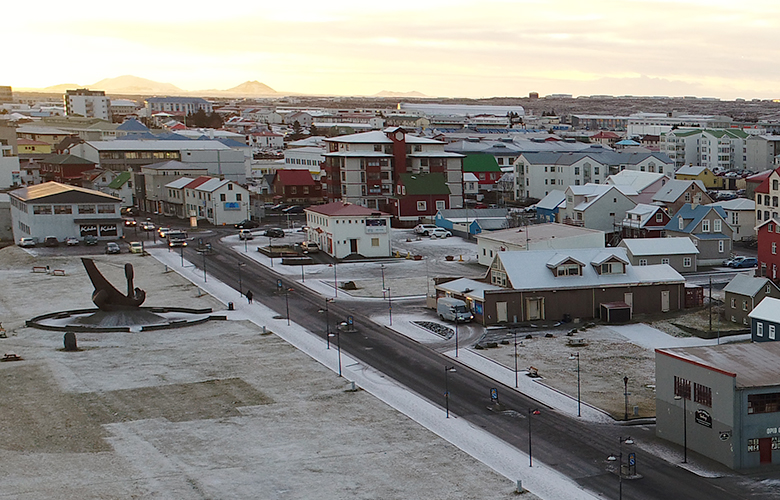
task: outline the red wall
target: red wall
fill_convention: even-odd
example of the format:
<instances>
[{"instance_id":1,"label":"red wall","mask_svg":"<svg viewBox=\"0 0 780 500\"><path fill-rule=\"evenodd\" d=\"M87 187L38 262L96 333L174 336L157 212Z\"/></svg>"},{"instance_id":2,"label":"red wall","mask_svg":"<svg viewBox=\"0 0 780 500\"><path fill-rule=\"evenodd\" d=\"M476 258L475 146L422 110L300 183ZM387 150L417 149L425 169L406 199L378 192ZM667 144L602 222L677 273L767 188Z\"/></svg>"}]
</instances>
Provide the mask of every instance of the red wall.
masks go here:
<instances>
[{"instance_id":1,"label":"red wall","mask_svg":"<svg viewBox=\"0 0 780 500\"><path fill-rule=\"evenodd\" d=\"M762 267L764 275L776 281L780 278L780 234L777 233L778 229L777 225L773 223L769 223L760 227L757 234L758 240L758 261L757 275L762 274ZM772 243L776 243L776 254L772 254ZM772 233L767 229L772 226Z\"/></svg>"}]
</instances>

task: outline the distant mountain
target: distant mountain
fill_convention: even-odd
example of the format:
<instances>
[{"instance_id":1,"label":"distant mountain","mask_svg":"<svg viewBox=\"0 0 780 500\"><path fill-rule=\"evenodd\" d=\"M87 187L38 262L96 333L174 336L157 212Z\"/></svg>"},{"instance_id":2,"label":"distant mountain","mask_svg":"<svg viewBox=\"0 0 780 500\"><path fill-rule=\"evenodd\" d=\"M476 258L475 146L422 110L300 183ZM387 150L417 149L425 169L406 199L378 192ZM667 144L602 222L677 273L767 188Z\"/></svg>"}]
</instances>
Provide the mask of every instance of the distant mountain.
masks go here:
<instances>
[{"instance_id":1,"label":"distant mountain","mask_svg":"<svg viewBox=\"0 0 780 500\"><path fill-rule=\"evenodd\" d=\"M407 98L424 98L429 96L424 94L417 91L401 92L383 90L378 93L373 95L372 97L376 97Z\"/></svg>"},{"instance_id":2,"label":"distant mountain","mask_svg":"<svg viewBox=\"0 0 780 500\"><path fill-rule=\"evenodd\" d=\"M158 94L179 95L188 93L173 84L158 82L130 75L125 75L114 78L107 78L89 86L90 89L103 90L110 94L141 94L145 95L152 94Z\"/></svg>"},{"instance_id":3,"label":"distant mountain","mask_svg":"<svg viewBox=\"0 0 780 500\"><path fill-rule=\"evenodd\" d=\"M76 84L61 84L39 89L35 89L43 92L60 93L64 93L66 90L71 89L83 88L83 86Z\"/></svg>"},{"instance_id":4,"label":"distant mountain","mask_svg":"<svg viewBox=\"0 0 780 500\"><path fill-rule=\"evenodd\" d=\"M245 95L275 95L279 93L275 90L263 83L254 80L245 82L235 87L223 91L221 92L227 93Z\"/></svg>"}]
</instances>

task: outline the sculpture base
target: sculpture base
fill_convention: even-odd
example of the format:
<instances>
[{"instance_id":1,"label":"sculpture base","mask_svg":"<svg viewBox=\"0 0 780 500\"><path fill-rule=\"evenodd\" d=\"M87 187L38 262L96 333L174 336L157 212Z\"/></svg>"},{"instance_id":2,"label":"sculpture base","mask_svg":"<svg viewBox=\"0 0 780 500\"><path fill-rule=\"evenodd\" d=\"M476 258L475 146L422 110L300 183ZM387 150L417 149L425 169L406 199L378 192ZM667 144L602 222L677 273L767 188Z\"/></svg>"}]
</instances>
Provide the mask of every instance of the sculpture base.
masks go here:
<instances>
[{"instance_id":1,"label":"sculpture base","mask_svg":"<svg viewBox=\"0 0 780 500\"><path fill-rule=\"evenodd\" d=\"M120 308L110 311L104 311L97 309L85 309L57 312L39 316L25 322L27 326L46 330L59 331L90 332L135 332L184 327L201 323L212 320L225 320L226 316L216 316L211 314L212 309L194 309L174 307L168 308L164 307L154 308Z\"/></svg>"}]
</instances>

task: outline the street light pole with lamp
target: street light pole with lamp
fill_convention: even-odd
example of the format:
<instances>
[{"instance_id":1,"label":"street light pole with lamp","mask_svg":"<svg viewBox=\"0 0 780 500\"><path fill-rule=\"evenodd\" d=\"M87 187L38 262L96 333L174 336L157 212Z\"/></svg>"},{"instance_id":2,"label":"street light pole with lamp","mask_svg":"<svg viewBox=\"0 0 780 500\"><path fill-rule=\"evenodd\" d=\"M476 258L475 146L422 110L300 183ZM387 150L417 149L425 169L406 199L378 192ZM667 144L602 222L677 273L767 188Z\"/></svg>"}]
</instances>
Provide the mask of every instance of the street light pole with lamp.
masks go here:
<instances>
[{"instance_id":1,"label":"street light pole with lamp","mask_svg":"<svg viewBox=\"0 0 780 500\"><path fill-rule=\"evenodd\" d=\"M619 436L619 454L617 458L615 455L611 455L606 459L609 461L618 461L618 465L617 472L619 479L619 500L622 500L622 493L623 489L622 486L623 472L622 468L623 464L622 446L624 443L628 445L635 444L631 437L624 438Z\"/></svg>"},{"instance_id":2,"label":"street light pole with lamp","mask_svg":"<svg viewBox=\"0 0 780 500\"><path fill-rule=\"evenodd\" d=\"M338 354L338 371L339 377L342 377L342 362L341 358L340 339L340 331L337 327L337 329L335 333L330 333L329 332L328 337L333 336L337 337L336 338Z\"/></svg>"},{"instance_id":3,"label":"street light pole with lamp","mask_svg":"<svg viewBox=\"0 0 780 500\"><path fill-rule=\"evenodd\" d=\"M459 337L458 339L459 330L458 326L459 324L459 317L458 319L457 314L456 312L455 321L455 357L458 358L459 350Z\"/></svg>"},{"instance_id":4,"label":"street light pole with lamp","mask_svg":"<svg viewBox=\"0 0 780 500\"><path fill-rule=\"evenodd\" d=\"M624 420L627 421L628 419L628 393L627 386L629 379L626 375L623 379L624 385L624 411L625 409L624 416Z\"/></svg>"},{"instance_id":5,"label":"street light pole with lamp","mask_svg":"<svg viewBox=\"0 0 780 500\"><path fill-rule=\"evenodd\" d=\"M451 372L455 372L456 370L455 366L447 366L446 364L444 368L445 372L445 400L446 418L449 418L449 400L448 379L448 374Z\"/></svg>"},{"instance_id":6,"label":"street light pole with lamp","mask_svg":"<svg viewBox=\"0 0 780 500\"><path fill-rule=\"evenodd\" d=\"M290 322L289 303L289 292L295 290L292 288L286 288L285 291L286 311L287 321L287 325L290 326Z\"/></svg>"},{"instance_id":7,"label":"street light pole with lamp","mask_svg":"<svg viewBox=\"0 0 780 500\"><path fill-rule=\"evenodd\" d=\"M242 288L242 276L241 269L247 265L239 260L237 264L238 268L238 272L239 292L240 296L243 295Z\"/></svg>"},{"instance_id":8,"label":"street light pole with lamp","mask_svg":"<svg viewBox=\"0 0 780 500\"><path fill-rule=\"evenodd\" d=\"M581 393L580 360L580 354L581 353L577 352L570 355L568 359L571 360L577 359L577 393L578 413L578 417L581 417Z\"/></svg>"},{"instance_id":9,"label":"street light pole with lamp","mask_svg":"<svg viewBox=\"0 0 780 500\"><path fill-rule=\"evenodd\" d=\"M506 335L512 335L514 339L514 362L515 382L515 387L517 388L519 387L518 372L517 339L517 331L516 330Z\"/></svg>"}]
</instances>

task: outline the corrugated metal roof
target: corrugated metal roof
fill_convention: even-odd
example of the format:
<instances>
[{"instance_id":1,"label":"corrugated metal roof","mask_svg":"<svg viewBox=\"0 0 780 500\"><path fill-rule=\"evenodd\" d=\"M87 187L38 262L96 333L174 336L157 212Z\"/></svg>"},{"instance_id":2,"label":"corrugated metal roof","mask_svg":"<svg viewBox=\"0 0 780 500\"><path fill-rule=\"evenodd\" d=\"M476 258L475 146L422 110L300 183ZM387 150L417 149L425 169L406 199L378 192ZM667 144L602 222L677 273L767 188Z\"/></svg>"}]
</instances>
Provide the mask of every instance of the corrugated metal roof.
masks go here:
<instances>
[{"instance_id":1,"label":"corrugated metal roof","mask_svg":"<svg viewBox=\"0 0 780 500\"><path fill-rule=\"evenodd\" d=\"M628 238L621 241L620 245L626 247L632 255L637 256L666 255L684 255L699 254L699 251L689 237L673 237L671 238Z\"/></svg>"}]
</instances>

